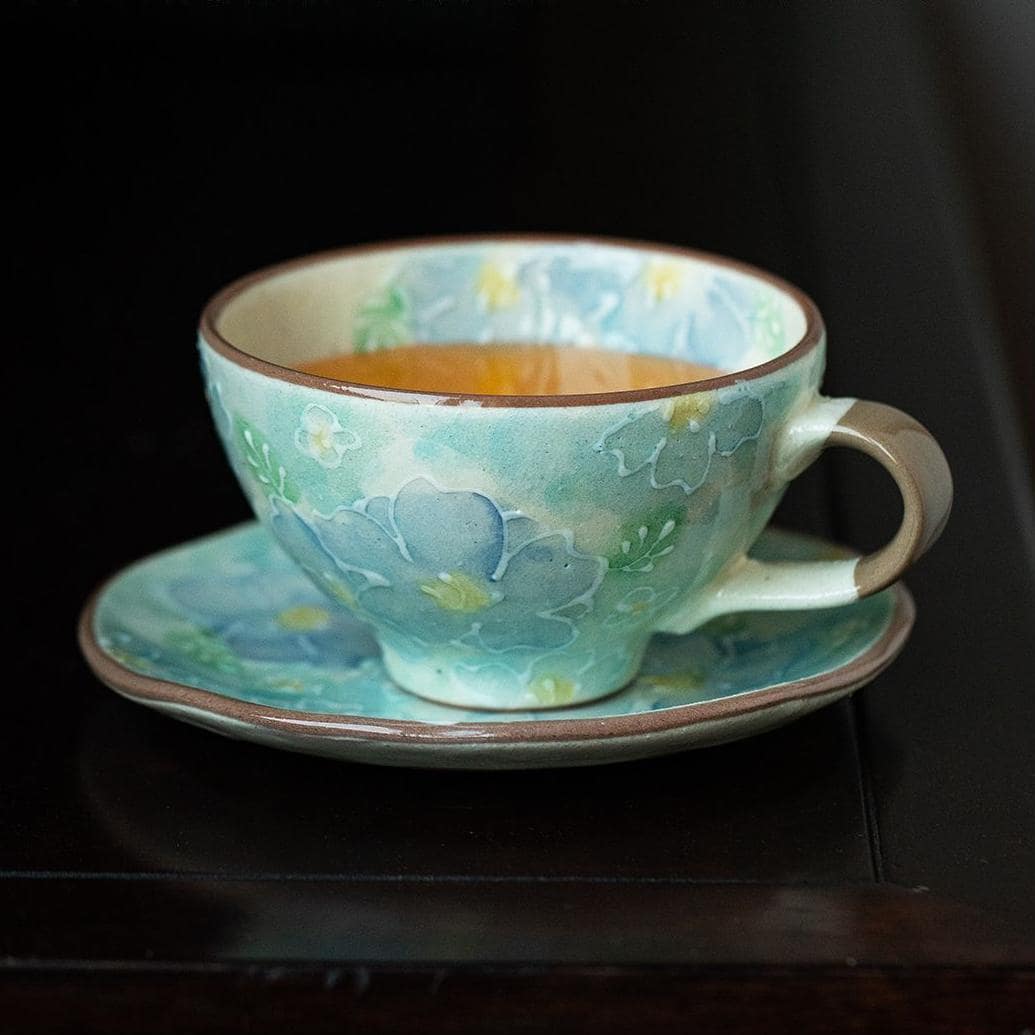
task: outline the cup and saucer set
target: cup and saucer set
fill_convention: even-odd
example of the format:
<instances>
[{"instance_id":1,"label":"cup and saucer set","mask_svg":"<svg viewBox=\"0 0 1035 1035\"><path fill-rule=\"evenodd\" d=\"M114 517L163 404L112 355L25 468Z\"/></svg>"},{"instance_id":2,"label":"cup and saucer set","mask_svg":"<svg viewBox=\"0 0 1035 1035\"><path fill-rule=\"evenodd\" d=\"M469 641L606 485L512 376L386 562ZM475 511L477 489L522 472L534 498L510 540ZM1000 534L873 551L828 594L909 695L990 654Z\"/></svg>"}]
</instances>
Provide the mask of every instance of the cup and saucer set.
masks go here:
<instances>
[{"instance_id":1,"label":"cup and saucer set","mask_svg":"<svg viewBox=\"0 0 1035 1035\"><path fill-rule=\"evenodd\" d=\"M422 240L347 249L290 262L241 279L214 296L201 315L199 345L204 381L216 427L257 519L141 560L113 576L87 603L79 626L84 658L102 682L131 700L224 735L345 760L403 766L490 769L586 765L627 760L735 740L778 726L839 699L875 678L904 647L915 611L900 575L942 532L953 489L945 457L924 426L889 405L820 395L826 345L821 315L805 294L770 274L720 257L659 245L591 238L505 236ZM527 343L677 358L715 373L679 384L566 394L482 394L360 383L306 371L323 357L412 345ZM858 449L880 462L896 481L904 502L902 525L888 545L863 558L825 540L768 527L787 485L829 445Z\"/></svg>"}]
</instances>

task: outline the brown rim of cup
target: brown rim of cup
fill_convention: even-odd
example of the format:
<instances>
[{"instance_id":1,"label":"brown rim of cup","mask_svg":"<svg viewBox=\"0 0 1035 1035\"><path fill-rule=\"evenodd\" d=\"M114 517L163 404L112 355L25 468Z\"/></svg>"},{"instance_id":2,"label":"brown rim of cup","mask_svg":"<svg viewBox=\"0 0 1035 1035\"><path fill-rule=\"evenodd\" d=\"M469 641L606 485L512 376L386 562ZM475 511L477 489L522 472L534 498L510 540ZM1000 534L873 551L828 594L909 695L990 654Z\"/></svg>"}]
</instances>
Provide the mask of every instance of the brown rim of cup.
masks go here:
<instances>
[{"instance_id":1,"label":"brown rim of cup","mask_svg":"<svg viewBox=\"0 0 1035 1035\"><path fill-rule=\"evenodd\" d=\"M792 284L758 267L708 252L638 240L599 236L538 233L530 234L481 234L436 236L377 242L318 252L263 268L236 280L215 294L203 309L198 330L203 340L224 358L240 366L272 378L339 394L388 401L442 405L474 404L491 407L547 407L599 405L645 401L715 389L767 375L806 355L823 339L824 325L817 306L806 294ZM287 272L339 259L381 251L394 251L446 245L480 243L514 243L556 245L591 244L673 255L727 268L763 280L792 298L802 309L806 323L804 334L793 347L765 363L721 376L673 385L613 392L563 395L488 395L410 390L338 380L304 372L257 358L234 345L216 329L226 305L251 287Z\"/></svg>"}]
</instances>

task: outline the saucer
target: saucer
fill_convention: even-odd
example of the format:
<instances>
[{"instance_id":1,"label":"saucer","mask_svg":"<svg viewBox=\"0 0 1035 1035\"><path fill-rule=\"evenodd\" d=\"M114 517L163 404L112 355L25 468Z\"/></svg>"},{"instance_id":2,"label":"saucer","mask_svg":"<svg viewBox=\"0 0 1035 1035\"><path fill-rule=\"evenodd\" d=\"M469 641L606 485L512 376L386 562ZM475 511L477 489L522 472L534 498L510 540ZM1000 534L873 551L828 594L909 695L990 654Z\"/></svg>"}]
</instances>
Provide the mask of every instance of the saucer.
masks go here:
<instances>
[{"instance_id":1,"label":"saucer","mask_svg":"<svg viewBox=\"0 0 1035 1035\"><path fill-rule=\"evenodd\" d=\"M146 558L115 575L89 601L80 620L80 645L91 668L105 684L129 699L215 732L280 748L348 760L400 766L497 769L585 765L622 761L737 740L776 727L839 699L875 678L902 649L915 619L912 598L902 584L850 605L825 610L743 613L720 617L687 636L656 635L636 681L609 697L581 706L522 712L474 711L433 703L401 690L387 677L369 628L323 598L257 523L248 523ZM850 552L821 539L768 528L750 553L764 560L809 560L851 556Z\"/></svg>"}]
</instances>

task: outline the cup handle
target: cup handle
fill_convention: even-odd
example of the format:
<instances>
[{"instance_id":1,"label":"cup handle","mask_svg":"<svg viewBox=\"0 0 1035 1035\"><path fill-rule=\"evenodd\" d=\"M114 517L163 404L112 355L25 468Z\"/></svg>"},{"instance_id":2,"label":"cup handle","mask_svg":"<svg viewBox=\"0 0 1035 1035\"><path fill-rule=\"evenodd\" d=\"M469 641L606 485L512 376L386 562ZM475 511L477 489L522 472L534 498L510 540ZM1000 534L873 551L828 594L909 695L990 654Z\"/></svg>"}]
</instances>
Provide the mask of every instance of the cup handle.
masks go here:
<instances>
[{"instance_id":1,"label":"cup handle","mask_svg":"<svg viewBox=\"0 0 1035 1035\"><path fill-rule=\"evenodd\" d=\"M748 610L793 610L840 606L873 594L893 583L941 535L951 508L953 492L952 478L945 456L930 432L912 417L888 405L868 401L820 397L790 420L774 444L773 479L785 483L800 474L828 446L842 446L858 450L879 461L898 484L904 504L903 520L894 538L881 549L862 557L843 560L800 562L764 562L742 555L731 561L691 607L671 617L659 631L685 633L711 618L726 613Z\"/></svg>"}]
</instances>

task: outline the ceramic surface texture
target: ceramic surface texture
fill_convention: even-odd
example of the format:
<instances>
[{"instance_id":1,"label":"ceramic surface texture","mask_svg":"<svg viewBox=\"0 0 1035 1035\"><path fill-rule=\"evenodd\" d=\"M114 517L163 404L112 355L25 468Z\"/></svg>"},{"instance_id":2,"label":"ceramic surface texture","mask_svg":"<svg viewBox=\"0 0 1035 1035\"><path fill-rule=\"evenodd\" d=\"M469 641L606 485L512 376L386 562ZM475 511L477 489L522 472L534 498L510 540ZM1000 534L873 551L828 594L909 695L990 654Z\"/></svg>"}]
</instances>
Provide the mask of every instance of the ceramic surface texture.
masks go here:
<instances>
[{"instance_id":1,"label":"ceramic surface texture","mask_svg":"<svg viewBox=\"0 0 1035 1035\"><path fill-rule=\"evenodd\" d=\"M748 609L824 607L849 603L860 596L855 558L773 566L744 560L791 479L816 456L856 402L819 397L825 345L820 317L805 296L766 274L691 253L594 241L471 240L355 250L256 275L216 297L202 321L201 353L212 412L235 471L258 517L322 591L373 627L388 671L399 684L432 700L468 707L524 710L587 702L625 685L637 672L654 632L687 633L716 615ZM407 342L543 341L676 356L731 372L721 378L658 390L538 399L459 398L349 385L283 369L332 352L381 348ZM886 586L917 551L903 548L879 568Z\"/></svg>"},{"instance_id":2,"label":"ceramic surface texture","mask_svg":"<svg viewBox=\"0 0 1035 1035\"><path fill-rule=\"evenodd\" d=\"M839 698L876 675L902 647L912 622L912 602L901 586L836 610L740 614L720 617L687 636L658 635L651 641L640 676L621 692L585 705L521 713L469 710L437 704L402 690L389 678L369 628L321 594L258 524L249 524L183 546L135 564L107 584L84 613L80 636L89 661L103 681L130 698L222 733L283 748L383 764L485 768L591 764L645 756L736 739L781 724ZM753 555L773 562L843 556L844 551L821 540L770 530L760 538Z\"/></svg>"}]
</instances>

